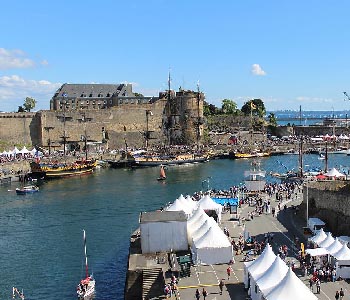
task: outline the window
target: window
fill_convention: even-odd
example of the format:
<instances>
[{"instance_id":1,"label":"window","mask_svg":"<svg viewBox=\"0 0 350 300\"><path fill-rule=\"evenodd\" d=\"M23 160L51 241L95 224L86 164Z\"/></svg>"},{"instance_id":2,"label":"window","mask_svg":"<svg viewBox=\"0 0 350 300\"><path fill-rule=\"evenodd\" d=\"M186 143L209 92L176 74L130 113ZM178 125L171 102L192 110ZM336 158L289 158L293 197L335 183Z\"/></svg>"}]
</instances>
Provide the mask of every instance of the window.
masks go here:
<instances>
[{"instance_id":1,"label":"window","mask_svg":"<svg viewBox=\"0 0 350 300\"><path fill-rule=\"evenodd\" d=\"M107 104L107 101L105 100L102 102L105 104Z\"/></svg>"},{"instance_id":2,"label":"window","mask_svg":"<svg viewBox=\"0 0 350 300\"><path fill-rule=\"evenodd\" d=\"M95 105L95 100L93 100L93 105Z\"/></svg>"},{"instance_id":3,"label":"window","mask_svg":"<svg viewBox=\"0 0 350 300\"><path fill-rule=\"evenodd\" d=\"M92 93L90 93L89 97L93 97Z\"/></svg>"},{"instance_id":4,"label":"window","mask_svg":"<svg viewBox=\"0 0 350 300\"><path fill-rule=\"evenodd\" d=\"M110 97L110 93L107 93L106 97Z\"/></svg>"},{"instance_id":5,"label":"window","mask_svg":"<svg viewBox=\"0 0 350 300\"><path fill-rule=\"evenodd\" d=\"M86 104L89 105L89 100L88 101L87 99Z\"/></svg>"},{"instance_id":6,"label":"window","mask_svg":"<svg viewBox=\"0 0 350 300\"><path fill-rule=\"evenodd\" d=\"M111 99L110 102L111 106L113 103L113 101Z\"/></svg>"},{"instance_id":7,"label":"window","mask_svg":"<svg viewBox=\"0 0 350 300\"><path fill-rule=\"evenodd\" d=\"M123 100L120 99L119 102L119 104L123 104Z\"/></svg>"}]
</instances>

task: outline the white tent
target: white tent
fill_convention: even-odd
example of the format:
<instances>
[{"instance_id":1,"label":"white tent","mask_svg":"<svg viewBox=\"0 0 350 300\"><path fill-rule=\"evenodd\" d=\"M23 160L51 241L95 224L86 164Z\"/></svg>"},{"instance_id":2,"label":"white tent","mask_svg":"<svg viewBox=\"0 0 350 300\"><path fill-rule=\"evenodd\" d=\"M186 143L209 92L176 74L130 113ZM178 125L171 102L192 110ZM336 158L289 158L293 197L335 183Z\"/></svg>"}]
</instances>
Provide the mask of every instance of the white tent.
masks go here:
<instances>
[{"instance_id":1,"label":"white tent","mask_svg":"<svg viewBox=\"0 0 350 300\"><path fill-rule=\"evenodd\" d=\"M308 300L316 300L318 299L313 293L295 274L290 268L285 277L281 280L279 284L274 287L271 292L264 296L266 300L293 300L297 299Z\"/></svg>"},{"instance_id":2,"label":"white tent","mask_svg":"<svg viewBox=\"0 0 350 300\"><path fill-rule=\"evenodd\" d=\"M187 232L188 244L192 244L193 236L193 234L197 229L201 227L206 220L209 219L209 216L205 213L203 209L199 207L188 220L187 223Z\"/></svg>"},{"instance_id":3,"label":"white tent","mask_svg":"<svg viewBox=\"0 0 350 300\"><path fill-rule=\"evenodd\" d=\"M340 173L339 171L334 168L331 169L331 170L324 174L325 176L330 177L334 177L338 178L341 177L345 177L345 174Z\"/></svg>"},{"instance_id":4,"label":"white tent","mask_svg":"<svg viewBox=\"0 0 350 300\"><path fill-rule=\"evenodd\" d=\"M184 211L187 216L188 216L192 214L192 208L191 208L184 203L184 202L179 199L176 199L170 206L165 209L168 211ZM186 201L185 198L184 201Z\"/></svg>"},{"instance_id":5,"label":"white tent","mask_svg":"<svg viewBox=\"0 0 350 300\"><path fill-rule=\"evenodd\" d=\"M268 243L265 247L264 251L262 253L256 260L251 263L244 263L244 283L246 288L250 288L248 287L252 285L250 280L254 280L253 281L263 274L271 265L274 261L276 257L270 245Z\"/></svg>"},{"instance_id":6,"label":"white tent","mask_svg":"<svg viewBox=\"0 0 350 300\"><path fill-rule=\"evenodd\" d=\"M220 231L221 230L219 226L215 221L213 218L209 217L202 225L193 232L192 237L193 242L199 239L208 231L210 227L215 226L219 227ZM190 245L192 245L192 241L191 241Z\"/></svg>"},{"instance_id":7,"label":"white tent","mask_svg":"<svg viewBox=\"0 0 350 300\"><path fill-rule=\"evenodd\" d=\"M327 238L327 236L322 227L317 233L317 234L309 238L309 241L314 242L312 243L318 244L320 243Z\"/></svg>"},{"instance_id":8,"label":"white tent","mask_svg":"<svg viewBox=\"0 0 350 300\"><path fill-rule=\"evenodd\" d=\"M192 253L193 260L198 264L217 264L228 263L232 260L233 256L233 249L231 244L227 237L219 227L210 227L208 231L197 240L195 240L191 249Z\"/></svg>"},{"instance_id":9,"label":"white tent","mask_svg":"<svg viewBox=\"0 0 350 300\"><path fill-rule=\"evenodd\" d=\"M198 205L198 202L193 200L191 196L189 195L184 199L187 201L188 205L194 209L196 209Z\"/></svg>"},{"instance_id":10,"label":"white tent","mask_svg":"<svg viewBox=\"0 0 350 300\"><path fill-rule=\"evenodd\" d=\"M259 287L256 289L254 288L251 293L251 296L252 300L258 300L262 299L261 295L265 295L269 293L285 276L288 271L288 268L285 262L278 256L277 255L274 261L270 267L261 277L257 279L256 284Z\"/></svg>"},{"instance_id":11,"label":"white tent","mask_svg":"<svg viewBox=\"0 0 350 300\"><path fill-rule=\"evenodd\" d=\"M345 135L341 134L339 137L340 140L349 140L349 137L348 136L344 134Z\"/></svg>"},{"instance_id":12,"label":"white tent","mask_svg":"<svg viewBox=\"0 0 350 300\"><path fill-rule=\"evenodd\" d=\"M26 147L25 145L19 152L21 154L28 154L29 152L27 148Z\"/></svg>"},{"instance_id":13,"label":"white tent","mask_svg":"<svg viewBox=\"0 0 350 300\"><path fill-rule=\"evenodd\" d=\"M306 248L305 253L308 254L313 257L316 256L324 256L329 254L328 250L327 250L324 248L317 248L313 249L307 249Z\"/></svg>"},{"instance_id":14,"label":"white tent","mask_svg":"<svg viewBox=\"0 0 350 300\"><path fill-rule=\"evenodd\" d=\"M199 206L204 210L215 210L218 217L218 221L221 222L222 205L218 204L209 197L209 195L205 195L205 196L201 198L199 202Z\"/></svg>"},{"instance_id":15,"label":"white tent","mask_svg":"<svg viewBox=\"0 0 350 300\"><path fill-rule=\"evenodd\" d=\"M318 247L325 248L329 246L334 242L334 238L332 236L331 232L329 232L325 235L327 235L326 239L325 239L317 245L320 246Z\"/></svg>"},{"instance_id":16,"label":"white tent","mask_svg":"<svg viewBox=\"0 0 350 300\"><path fill-rule=\"evenodd\" d=\"M326 249L329 253L330 254L332 255L339 251L342 248L343 244L339 241L338 237L336 237L333 243L327 247L326 248Z\"/></svg>"},{"instance_id":17,"label":"white tent","mask_svg":"<svg viewBox=\"0 0 350 300\"><path fill-rule=\"evenodd\" d=\"M183 211L157 211L153 212L142 212L140 216L141 247L142 253L150 253L172 251L188 250L188 245L186 233L187 233L186 227L187 219Z\"/></svg>"},{"instance_id":18,"label":"white tent","mask_svg":"<svg viewBox=\"0 0 350 300\"><path fill-rule=\"evenodd\" d=\"M350 249L344 244L341 249L332 255L334 257L338 260L336 261L350 261Z\"/></svg>"},{"instance_id":19,"label":"white tent","mask_svg":"<svg viewBox=\"0 0 350 300\"><path fill-rule=\"evenodd\" d=\"M12 151L13 155L19 154L20 151L19 150L16 146L15 147Z\"/></svg>"},{"instance_id":20,"label":"white tent","mask_svg":"<svg viewBox=\"0 0 350 300\"><path fill-rule=\"evenodd\" d=\"M348 278L350 278L350 249L344 244L340 250L334 254L333 255L333 256L336 260L336 265L335 263L337 277Z\"/></svg>"}]
</instances>

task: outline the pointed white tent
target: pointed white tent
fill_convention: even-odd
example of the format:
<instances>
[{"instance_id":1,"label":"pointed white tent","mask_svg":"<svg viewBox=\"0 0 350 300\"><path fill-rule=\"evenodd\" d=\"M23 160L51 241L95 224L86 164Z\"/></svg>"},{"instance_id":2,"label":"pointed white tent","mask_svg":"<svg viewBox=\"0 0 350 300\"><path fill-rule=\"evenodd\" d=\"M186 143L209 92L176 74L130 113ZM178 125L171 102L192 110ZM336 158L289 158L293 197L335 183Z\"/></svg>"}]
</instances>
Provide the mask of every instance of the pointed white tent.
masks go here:
<instances>
[{"instance_id":1,"label":"pointed white tent","mask_svg":"<svg viewBox=\"0 0 350 300\"><path fill-rule=\"evenodd\" d=\"M183 211L187 214L188 212L186 208L182 202L178 199L177 199L165 209L168 211Z\"/></svg>"},{"instance_id":2,"label":"pointed white tent","mask_svg":"<svg viewBox=\"0 0 350 300\"><path fill-rule=\"evenodd\" d=\"M339 251L342 248L343 244L339 241L338 237L336 237L333 243L326 248L326 249L329 253L330 254L332 255Z\"/></svg>"},{"instance_id":3,"label":"pointed white tent","mask_svg":"<svg viewBox=\"0 0 350 300\"><path fill-rule=\"evenodd\" d=\"M293 300L297 299L310 300L316 300L318 299L310 290L295 274L290 268L286 275L279 284L274 287L271 292L268 293L264 298L267 300Z\"/></svg>"},{"instance_id":4,"label":"pointed white tent","mask_svg":"<svg viewBox=\"0 0 350 300\"><path fill-rule=\"evenodd\" d=\"M254 288L251 294L251 296L252 300L258 300L262 299L262 295L265 295L269 293L285 276L288 271L288 268L285 262L278 256L277 255L274 261L270 267L262 276L257 279L256 284L258 286L258 290Z\"/></svg>"},{"instance_id":5,"label":"pointed white tent","mask_svg":"<svg viewBox=\"0 0 350 300\"><path fill-rule=\"evenodd\" d=\"M198 205L198 202L193 200L191 196L190 195L186 195L188 196L184 199L187 201L188 205L194 209L196 209Z\"/></svg>"},{"instance_id":6,"label":"pointed white tent","mask_svg":"<svg viewBox=\"0 0 350 300\"><path fill-rule=\"evenodd\" d=\"M327 238L327 236L322 227L317 233L317 234L310 238L309 237L309 241L314 242L312 243L318 244L320 243Z\"/></svg>"},{"instance_id":7,"label":"pointed white tent","mask_svg":"<svg viewBox=\"0 0 350 300\"><path fill-rule=\"evenodd\" d=\"M350 249L344 244L341 249L332 255L334 257L339 261L350 261Z\"/></svg>"},{"instance_id":8,"label":"pointed white tent","mask_svg":"<svg viewBox=\"0 0 350 300\"><path fill-rule=\"evenodd\" d=\"M325 239L321 242L317 245L322 248L326 248L331 245L334 241L334 237L333 239L331 232L329 232L325 235L327 235L326 239Z\"/></svg>"},{"instance_id":9,"label":"pointed white tent","mask_svg":"<svg viewBox=\"0 0 350 300\"><path fill-rule=\"evenodd\" d=\"M268 243L265 247L264 251L262 253L256 260L251 263L244 263L244 283L246 288L248 288L251 284L250 285L252 279L253 281L263 274L271 265L275 259L276 257L270 245Z\"/></svg>"},{"instance_id":10,"label":"pointed white tent","mask_svg":"<svg viewBox=\"0 0 350 300\"><path fill-rule=\"evenodd\" d=\"M209 195L205 195L205 196L201 198L199 202L199 206L204 210L215 210L218 217L218 221L221 222L221 220L222 206L211 199Z\"/></svg>"},{"instance_id":11,"label":"pointed white tent","mask_svg":"<svg viewBox=\"0 0 350 300\"><path fill-rule=\"evenodd\" d=\"M201 227L206 220L209 219L209 216L205 213L203 209L199 207L188 220L187 223L187 233L188 243L191 244L193 239L193 234L197 229Z\"/></svg>"},{"instance_id":12,"label":"pointed white tent","mask_svg":"<svg viewBox=\"0 0 350 300\"><path fill-rule=\"evenodd\" d=\"M324 174L325 176L330 177L334 177L338 178L341 177L345 177L345 174L340 173L339 171L334 168L331 169L331 170Z\"/></svg>"},{"instance_id":13,"label":"pointed white tent","mask_svg":"<svg viewBox=\"0 0 350 300\"><path fill-rule=\"evenodd\" d=\"M220 229L219 225L217 224L213 218L209 217L201 226L194 231L192 235L192 239L193 241L192 240L190 244L191 246L193 242L201 238L212 226L215 226L219 228Z\"/></svg>"},{"instance_id":14,"label":"pointed white tent","mask_svg":"<svg viewBox=\"0 0 350 300\"><path fill-rule=\"evenodd\" d=\"M228 263L232 260L233 256L233 249L231 244L227 237L219 227L210 227L208 231L202 236L198 240L194 241L192 248L191 247L193 260L198 264L217 264Z\"/></svg>"},{"instance_id":15,"label":"pointed white tent","mask_svg":"<svg viewBox=\"0 0 350 300\"><path fill-rule=\"evenodd\" d=\"M26 147L25 145L19 152L21 154L28 154L29 152L27 148Z\"/></svg>"}]
</instances>

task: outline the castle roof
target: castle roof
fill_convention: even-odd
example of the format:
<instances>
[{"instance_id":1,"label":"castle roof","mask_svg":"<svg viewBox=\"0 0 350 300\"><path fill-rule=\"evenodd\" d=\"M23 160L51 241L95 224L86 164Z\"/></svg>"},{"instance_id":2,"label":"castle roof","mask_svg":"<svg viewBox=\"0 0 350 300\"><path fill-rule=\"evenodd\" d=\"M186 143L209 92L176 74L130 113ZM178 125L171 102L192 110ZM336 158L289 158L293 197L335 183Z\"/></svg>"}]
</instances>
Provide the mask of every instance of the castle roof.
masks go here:
<instances>
[{"instance_id":1,"label":"castle roof","mask_svg":"<svg viewBox=\"0 0 350 300\"><path fill-rule=\"evenodd\" d=\"M56 91L55 97L94 97L92 98L99 97L126 96L134 96L132 89L130 84L69 84L65 83Z\"/></svg>"}]
</instances>

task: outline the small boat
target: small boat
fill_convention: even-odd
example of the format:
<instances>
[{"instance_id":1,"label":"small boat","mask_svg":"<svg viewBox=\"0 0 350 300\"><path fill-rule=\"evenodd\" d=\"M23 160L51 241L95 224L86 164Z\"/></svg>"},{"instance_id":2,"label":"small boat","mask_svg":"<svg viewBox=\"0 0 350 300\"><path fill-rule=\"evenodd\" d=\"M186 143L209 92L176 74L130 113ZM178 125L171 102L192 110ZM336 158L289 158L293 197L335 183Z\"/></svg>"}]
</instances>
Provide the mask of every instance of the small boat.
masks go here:
<instances>
[{"instance_id":1,"label":"small boat","mask_svg":"<svg viewBox=\"0 0 350 300\"><path fill-rule=\"evenodd\" d=\"M16 193L19 195L23 195L37 192L39 191L39 187L35 185L31 185L29 186L24 186L21 188L16 188Z\"/></svg>"},{"instance_id":2,"label":"small boat","mask_svg":"<svg viewBox=\"0 0 350 300\"><path fill-rule=\"evenodd\" d=\"M325 155L321 153L318 158L320 160L325 160Z\"/></svg>"},{"instance_id":3,"label":"small boat","mask_svg":"<svg viewBox=\"0 0 350 300\"><path fill-rule=\"evenodd\" d=\"M13 287L12 299L19 299L23 300L25 299L24 295L23 291L24 290L20 291L15 287Z\"/></svg>"},{"instance_id":4,"label":"small boat","mask_svg":"<svg viewBox=\"0 0 350 300\"><path fill-rule=\"evenodd\" d=\"M92 275L89 275L88 268L87 254L86 241L86 234L84 229L83 232L84 251L85 257L85 264L86 276L85 278L81 280L77 287L77 291L78 299L82 300L83 299L91 299L93 296L95 292L95 280Z\"/></svg>"},{"instance_id":5,"label":"small boat","mask_svg":"<svg viewBox=\"0 0 350 300\"><path fill-rule=\"evenodd\" d=\"M166 178L165 170L163 165L161 165L160 170L160 176L156 179L159 181L165 180Z\"/></svg>"}]
</instances>

